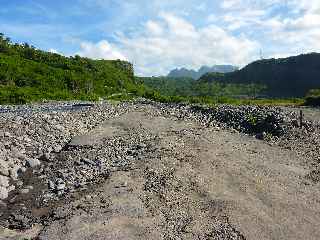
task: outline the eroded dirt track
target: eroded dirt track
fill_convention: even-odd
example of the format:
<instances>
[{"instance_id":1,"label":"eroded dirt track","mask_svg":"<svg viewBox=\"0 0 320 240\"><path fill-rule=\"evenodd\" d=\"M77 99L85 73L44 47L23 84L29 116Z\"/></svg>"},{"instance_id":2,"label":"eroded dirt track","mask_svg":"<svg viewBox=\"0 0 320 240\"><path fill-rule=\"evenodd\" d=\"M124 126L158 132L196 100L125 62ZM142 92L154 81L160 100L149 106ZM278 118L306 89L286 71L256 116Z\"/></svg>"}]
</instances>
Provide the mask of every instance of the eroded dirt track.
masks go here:
<instances>
[{"instance_id":1,"label":"eroded dirt track","mask_svg":"<svg viewBox=\"0 0 320 240\"><path fill-rule=\"evenodd\" d=\"M138 109L107 121L86 134L75 137L70 143L71 148L62 151L74 151L88 148L103 149L107 142L121 137L123 146L127 146L134 139L140 139L136 153L130 154L130 165L124 168L110 167L110 173L107 180L95 185L85 194L58 207L55 211L55 218L46 226L39 228L38 224L34 227L38 240L130 239L284 239L320 239L320 193L318 185L309 183L305 177L309 172L302 164L301 156L294 151L269 144L244 134L215 127L204 127L193 121L184 121L160 114L150 114ZM0 232L4 239L14 239L14 232ZM94 153L87 158L95 160Z\"/></svg>"}]
</instances>

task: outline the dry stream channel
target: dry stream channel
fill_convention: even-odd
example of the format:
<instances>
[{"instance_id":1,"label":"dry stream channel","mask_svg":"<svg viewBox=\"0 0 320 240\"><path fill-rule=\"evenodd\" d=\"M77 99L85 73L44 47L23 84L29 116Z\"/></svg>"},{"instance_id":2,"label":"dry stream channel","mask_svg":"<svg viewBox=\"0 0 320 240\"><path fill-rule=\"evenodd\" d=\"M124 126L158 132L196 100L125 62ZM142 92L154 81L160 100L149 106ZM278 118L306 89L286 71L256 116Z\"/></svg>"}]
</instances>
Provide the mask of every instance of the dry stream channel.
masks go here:
<instances>
[{"instance_id":1,"label":"dry stream channel","mask_svg":"<svg viewBox=\"0 0 320 240\"><path fill-rule=\"evenodd\" d=\"M320 144L319 109L303 109L305 116L303 126L299 126L298 108L287 108L244 106L240 107L222 106L212 109L181 104L162 104L141 99L132 102L91 104L55 103L1 108L0 121L0 239L68 240L129 239L286 239L320 239Z\"/></svg>"}]
</instances>

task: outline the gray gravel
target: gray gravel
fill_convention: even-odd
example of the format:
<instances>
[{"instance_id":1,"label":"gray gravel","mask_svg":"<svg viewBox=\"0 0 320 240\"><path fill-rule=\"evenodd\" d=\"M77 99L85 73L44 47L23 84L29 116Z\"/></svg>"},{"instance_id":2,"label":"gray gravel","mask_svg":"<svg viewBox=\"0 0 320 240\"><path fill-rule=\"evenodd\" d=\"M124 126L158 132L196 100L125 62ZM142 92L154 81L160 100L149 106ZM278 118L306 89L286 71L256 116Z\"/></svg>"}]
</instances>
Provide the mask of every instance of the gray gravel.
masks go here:
<instances>
[{"instance_id":1,"label":"gray gravel","mask_svg":"<svg viewBox=\"0 0 320 240\"><path fill-rule=\"evenodd\" d=\"M4 106L0 108L0 201L0 210L5 209L0 224L6 228L21 229L31 229L35 224L48 225L61 218L58 213L51 214L55 207L62 203L71 204L70 208L74 207L74 201L93 191L92 186L103 184L116 172L131 172L138 168L139 164L152 156L164 156L167 149L158 149L154 144L161 139L161 134L151 129L146 130L129 124L125 129L119 123L121 116L131 112L144 112L149 116L174 119L179 122L195 123L203 129L231 132L233 134L243 133L261 140L265 140L269 145L292 150L303 159L302 163L309 171L305 176L305 184L317 184L319 180L320 151L319 128L318 124L310 118L300 127L297 120L298 110L284 109L273 107L241 106L221 106L210 108L180 104L162 104L143 99L136 101L116 104L106 102L95 104L77 102L53 103L25 106ZM175 182L170 182L174 173L169 169L150 169L145 169L145 181L143 188L144 204L152 204L150 197L156 196L163 197ZM214 216L215 227L198 239L244 239L244 235L236 230L230 222L228 217ZM167 229L163 239L178 239L191 220L180 211L165 212ZM30 209L51 209L47 214L37 216ZM186 128L173 133L183 136L190 134L191 130ZM115 188L128 187L125 181ZM105 128L103 124L107 121L111 127ZM193 128L192 133L196 136L197 128ZM136 124L134 118L131 124ZM43 235L43 239L50 239ZM69 209L68 214L74 211Z\"/></svg>"},{"instance_id":2,"label":"gray gravel","mask_svg":"<svg viewBox=\"0 0 320 240\"><path fill-rule=\"evenodd\" d=\"M0 183L1 191L0 199L5 199L10 191L15 189L15 185L8 184L9 180L17 180L19 175L24 173L29 168L36 168L40 166L42 161L47 162L52 161L52 154L59 153L64 147L68 146L69 141L76 135L80 135L92 129L100 123L128 111L132 108L150 104L156 106L162 114L175 117L185 120L191 119L207 126L217 126L223 128L230 128L242 132L254 135L260 139L270 139L291 134L291 130L297 128L298 121L295 112L286 113L279 108L271 107L243 106L238 107L223 105L216 108L206 108L199 106L191 106L180 104L161 104L142 99L135 103L126 103L115 106L106 102L102 104L96 105L86 102L82 103L80 102L52 103L35 105L15 106L4 106L0 107L0 148L0 156L2 160L0 163L0 174L3 179ZM86 168L94 169L98 173L103 166L91 162L85 159L78 159L77 163L81 169ZM304 129L307 133L312 125L309 121ZM117 149L117 146L109 146L109 148Z\"/></svg>"}]
</instances>

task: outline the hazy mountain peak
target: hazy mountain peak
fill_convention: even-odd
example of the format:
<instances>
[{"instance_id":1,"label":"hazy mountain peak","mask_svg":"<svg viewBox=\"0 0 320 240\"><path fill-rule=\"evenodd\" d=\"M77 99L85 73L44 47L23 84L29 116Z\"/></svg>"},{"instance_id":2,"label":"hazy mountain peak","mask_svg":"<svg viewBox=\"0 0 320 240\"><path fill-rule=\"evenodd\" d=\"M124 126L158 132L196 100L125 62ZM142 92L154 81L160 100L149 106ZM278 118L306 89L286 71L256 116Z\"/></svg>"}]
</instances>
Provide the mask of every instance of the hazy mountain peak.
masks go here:
<instances>
[{"instance_id":1,"label":"hazy mountain peak","mask_svg":"<svg viewBox=\"0 0 320 240\"><path fill-rule=\"evenodd\" d=\"M211 67L207 66L201 66L198 71L191 69L187 69L183 67L181 68L177 68L171 71L170 72L167 76L170 77L190 77L197 80L198 79L203 75L209 72L214 72L225 73L232 72L238 70L238 67L237 67L230 65L215 65Z\"/></svg>"}]
</instances>

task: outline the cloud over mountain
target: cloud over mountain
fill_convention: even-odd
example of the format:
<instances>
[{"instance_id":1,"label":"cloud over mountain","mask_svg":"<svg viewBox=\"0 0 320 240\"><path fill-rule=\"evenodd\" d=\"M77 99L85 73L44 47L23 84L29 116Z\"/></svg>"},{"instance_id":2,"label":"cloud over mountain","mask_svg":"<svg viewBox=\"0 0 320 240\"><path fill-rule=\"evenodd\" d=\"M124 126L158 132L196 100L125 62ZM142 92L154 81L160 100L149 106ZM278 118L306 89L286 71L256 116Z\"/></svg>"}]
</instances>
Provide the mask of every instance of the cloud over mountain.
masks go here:
<instances>
[{"instance_id":1,"label":"cloud over mountain","mask_svg":"<svg viewBox=\"0 0 320 240\"><path fill-rule=\"evenodd\" d=\"M116 58L127 59L135 64L136 72L141 75L163 75L175 67L198 68L202 65L227 64L242 66L253 60L257 60L261 49L265 58L280 56L295 55L301 53L320 51L320 0L312 0L187 0L129 0L125 1L105 0L82 0L68 1L58 0L54 2L26 0L22 2L17 0L11 0L0 9L0 29L6 34L12 36L14 40L22 42L27 41L42 49L53 49L66 55L79 54L90 57L112 59Z\"/></svg>"},{"instance_id":2,"label":"cloud over mountain","mask_svg":"<svg viewBox=\"0 0 320 240\"><path fill-rule=\"evenodd\" d=\"M231 35L226 31L218 26L213 24L203 27L197 27L183 18L170 13L161 13L156 21L147 21L132 37L123 35L118 36L118 46L121 53L134 63L137 73L143 75L160 75L166 73L174 66L199 67L203 65L212 65L216 63L230 63L236 65L242 65L252 59L258 53L259 43L242 36L236 37ZM94 44L88 42L84 56L98 56L100 52L95 52Z\"/></svg>"}]
</instances>

